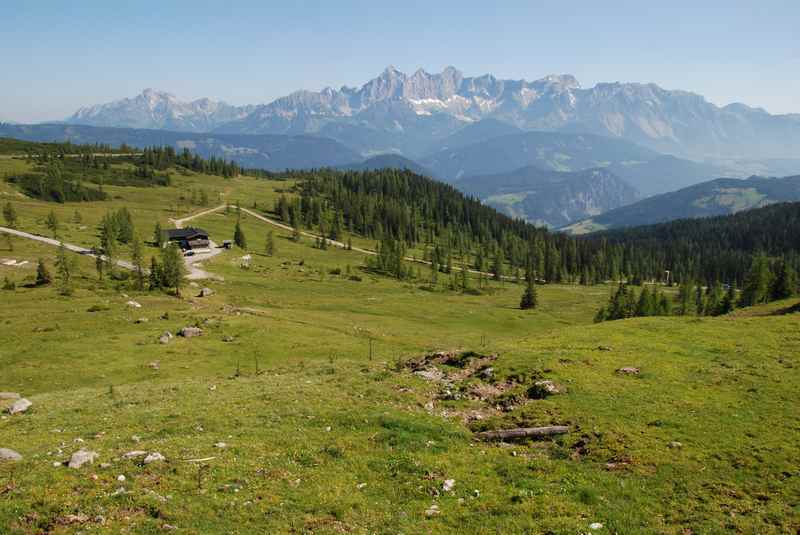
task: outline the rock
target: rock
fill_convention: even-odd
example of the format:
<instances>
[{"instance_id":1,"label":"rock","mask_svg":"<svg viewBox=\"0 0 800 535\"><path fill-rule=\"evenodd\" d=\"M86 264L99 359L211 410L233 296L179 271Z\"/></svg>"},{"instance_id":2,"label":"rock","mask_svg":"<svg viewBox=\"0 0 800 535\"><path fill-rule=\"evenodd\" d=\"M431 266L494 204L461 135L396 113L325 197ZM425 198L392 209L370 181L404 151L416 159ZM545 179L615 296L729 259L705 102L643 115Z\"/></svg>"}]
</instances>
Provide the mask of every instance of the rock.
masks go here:
<instances>
[{"instance_id":1,"label":"rock","mask_svg":"<svg viewBox=\"0 0 800 535\"><path fill-rule=\"evenodd\" d=\"M141 308L142 306L141 304L133 300L130 300L126 302L126 305L132 308Z\"/></svg>"},{"instance_id":2,"label":"rock","mask_svg":"<svg viewBox=\"0 0 800 535\"><path fill-rule=\"evenodd\" d=\"M19 393L9 392L0 392L0 400L16 400L21 398L21 395Z\"/></svg>"},{"instance_id":3,"label":"rock","mask_svg":"<svg viewBox=\"0 0 800 535\"><path fill-rule=\"evenodd\" d=\"M134 450L123 454L122 458L125 459L131 459L139 457L146 456L148 452L141 450Z\"/></svg>"},{"instance_id":4,"label":"rock","mask_svg":"<svg viewBox=\"0 0 800 535\"><path fill-rule=\"evenodd\" d=\"M414 374L427 380L432 381L438 381L443 379L444 375L441 371L436 368L428 368L430 369L419 370L414 372Z\"/></svg>"},{"instance_id":5,"label":"rock","mask_svg":"<svg viewBox=\"0 0 800 535\"><path fill-rule=\"evenodd\" d=\"M675 441L673 441L668 443L668 447L674 449L678 449L682 448L683 444L681 442Z\"/></svg>"},{"instance_id":6,"label":"rock","mask_svg":"<svg viewBox=\"0 0 800 535\"><path fill-rule=\"evenodd\" d=\"M89 450L82 449L72 454L68 464L70 468L78 469L86 463L93 464L94 460L100 456L97 453Z\"/></svg>"},{"instance_id":7,"label":"rock","mask_svg":"<svg viewBox=\"0 0 800 535\"><path fill-rule=\"evenodd\" d=\"M158 361L153 361L148 364L148 367L154 370L159 370L160 368L160 362Z\"/></svg>"},{"instance_id":8,"label":"rock","mask_svg":"<svg viewBox=\"0 0 800 535\"><path fill-rule=\"evenodd\" d=\"M486 380L492 380L494 377L494 369L491 367L487 367L480 371L478 375L481 379Z\"/></svg>"},{"instance_id":9,"label":"rock","mask_svg":"<svg viewBox=\"0 0 800 535\"><path fill-rule=\"evenodd\" d=\"M189 338L197 336L202 336L203 332L201 328L188 326L181 329L179 335L185 338Z\"/></svg>"},{"instance_id":10,"label":"rock","mask_svg":"<svg viewBox=\"0 0 800 535\"><path fill-rule=\"evenodd\" d=\"M355 487L360 490L366 487L367 485L367 483L360 483Z\"/></svg>"},{"instance_id":11,"label":"rock","mask_svg":"<svg viewBox=\"0 0 800 535\"><path fill-rule=\"evenodd\" d=\"M566 392L566 390L563 386L556 383L550 380L543 380L534 382L534 386L542 392L548 395L561 394Z\"/></svg>"},{"instance_id":12,"label":"rock","mask_svg":"<svg viewBox=\"0 0 800 535\"><path fill-rule=\"evenodd\" d=\"M23 459L22 455L15 451L11 449L5 448L0 448L0 461L20 461Z\"/></svg>"},{"instance_id":13,"label":"rock","mask_svg":"<svg viewBox=\"0 0 800 535\"><path fill-rule=\"evenodd\" d=\"M448 479L444 481L443 486L443 491L448 492L453 490L455 484L455 480L453 479Z\"/></svg>"},{"instance_id":14,"label":"rock","mask_svg":"<svg viewBox=\"0 0 800 535\"><path fill-rule=\"evenodd\" d=\"M623 367L616 370L616 373L624 375L639 375L640 373L640 369L636 367Z\"/></svg>"},{"instance_id":15,"label":"rock","mask_svg":"<svg viewBox=\"0 0 800 535\"><path fill-rule=\"evenodd\" d=\"M424 512L427 517L431 517L439 515L441 512L439 509L438 505L433 504L433 505Z\"/></svg>"},{"instance_id":16,"label":"rock","mask_svg":"<svg viewBox=\"0 0 800 535\"><path fill-rule=\"evenodd\" d=\"M213 290L207 287L205 287L201 289L199 295L198 293L198 297L208 297L214 294Z\"/></svg>"},{"instance_id":17,"label":"rock","mask_svg":"<svg viewBox=\"0 0 800 535\"><path fill-rule=\"evenodd\" d=\"M141 441L141 437L137 435L132 435L131 438L132 441L136 443L138 443Z\"/></svg>"},{"instance_id":18,"label":"rock","mask_svg":"<svg viewBox=\"0 0 800 535\"><path fill-rule=\"evenodd\" d=\"M158 452L152 452L144 458L144 464L150 464L156 462L161 462L166 460L164 456Z\"/></svg>"},{"instance_id":19,"label":"rock","mask_svg":"<svg viewBox=\"0 0 800 535\"><path fill-rule=\"evenodd\" d=\"M232 342L235 340L233 336L225 335L227 336L223 336L222 341L225 342Z\"/></svg>"},{"instance_id":20,"label":"rock","mask_svg":"<svg viewBox=\"0 0 800 535\"><path fill-rule=\"evenodd\" d=\"M7 412L10 414L24 413L33 405L28 399L22 398L14 402L11 406L7 408Z\"/></svg>"},{"instance_id":21,"label":"rock","mask_svg":"<svg viewBox=\"0 0 800 535\"><path fill-rule=\"evenodd\" d=\"M214 444L215 449L216 448L223 449L227 448L227 444L224 442L218 442Z\"/></svg>"},{"instance_id":22,"label":"rock","mask_svg":"<svg viewBox=\"0 0 800 535\"><path fill-rule=\"evenodd\" d=\"M597 349L600 351L613 351L613 348L609 346L600 345Z\"/></svg>"},{"instance_id":23,"label":"rock","mask_svg":"<svg viewBox=\"0 0 800 535\"><path fill-rule=\"evenodd\" d=\"M598 530L603 528L603 524L598 522L594 522L589 525L589 528L593 530Z\"/></svg>"},{"instance_id":24,"label":"rock","mask_svg":"<svg viewBox=\"0 0 800 535\"><path fill-rule=\"evenodd\" d=\"M159 343L164 344L168 344L173 337L173 336L169 331L165 331L159 338Z\"/></svg>"},{"instance_id":25,"label":"rock","mask_svg":"<svg viewBox=\"0 0 800 535\"><path fill-rule=\"evenodd\" d=\"M117 481L122 482L124 482L126 479L126 477L122 474L117 477Z\"/></svg>"}]
</instances>

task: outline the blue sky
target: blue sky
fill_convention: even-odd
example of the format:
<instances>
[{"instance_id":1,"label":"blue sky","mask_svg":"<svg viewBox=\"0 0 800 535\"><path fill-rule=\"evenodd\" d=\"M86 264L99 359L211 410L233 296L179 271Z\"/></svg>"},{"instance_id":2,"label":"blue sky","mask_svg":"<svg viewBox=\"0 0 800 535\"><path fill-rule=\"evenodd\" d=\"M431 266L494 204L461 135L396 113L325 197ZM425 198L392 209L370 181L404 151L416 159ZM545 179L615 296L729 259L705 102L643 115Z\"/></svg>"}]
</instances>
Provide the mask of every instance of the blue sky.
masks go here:
<instances>
[{"instance_id":1,"label":"blue sky","mask_svg":"<svg viewBox=\"0 0 800 535\"><path fill-rule=\"evenodd\" d=\"M560 2L418 1L235 1L221 2L140 0L135 2L2 0L0 14L0 119L30 122L64 118L79 107L138 94L145 86L166 90L185 100L207 96L237 104L266 102L300 88L316 90L326 86L358 85L377 75L390 63L409 74L421 66L432 73L452 64L468 75L491 73L499 77L535 79L551 73L573 73L585 88L602 81L652 81L666 88L692 90L721 105L736 101L765 108L772 113L800 112L800 4L797 0L658 2L564 1Z\"/></svg>"}]
</instances>

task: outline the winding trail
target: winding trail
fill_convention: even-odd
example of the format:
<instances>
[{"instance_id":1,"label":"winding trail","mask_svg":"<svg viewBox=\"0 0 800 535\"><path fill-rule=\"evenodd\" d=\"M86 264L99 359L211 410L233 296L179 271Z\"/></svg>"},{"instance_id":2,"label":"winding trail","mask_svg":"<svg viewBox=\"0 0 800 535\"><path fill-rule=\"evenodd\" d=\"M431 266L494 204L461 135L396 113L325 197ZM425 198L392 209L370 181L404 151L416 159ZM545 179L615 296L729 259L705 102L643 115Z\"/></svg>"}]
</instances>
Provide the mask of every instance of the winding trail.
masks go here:
<instances>
[{"instance_id":1,"label":"winding trail","mask_svg":"<svg viewBox=\"0 0 800 535\"><path fill-rule=\"evenodd\" d=\"M63 243L65 249L80 254L94 258L100 257L102 260L107 261L106 255L99 255L91 249L63 242L59 240L38 235L6 227L0 227L0 232L36 241L58 247ZM135 266L130 262L122 260L116 260L115 264L122 268L133 271L135 270Z\"/></svg>"}]
</instances>

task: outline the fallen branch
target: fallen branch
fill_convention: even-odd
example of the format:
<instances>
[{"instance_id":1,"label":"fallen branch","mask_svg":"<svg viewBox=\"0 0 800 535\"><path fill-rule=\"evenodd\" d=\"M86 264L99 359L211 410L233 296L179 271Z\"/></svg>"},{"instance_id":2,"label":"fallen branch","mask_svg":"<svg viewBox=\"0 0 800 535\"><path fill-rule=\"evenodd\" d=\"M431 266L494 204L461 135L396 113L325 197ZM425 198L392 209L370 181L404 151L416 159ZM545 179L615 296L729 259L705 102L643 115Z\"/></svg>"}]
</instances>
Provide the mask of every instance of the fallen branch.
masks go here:
<instances>
[{"instance_id":1,"label":"fallen branch","mask_svg":"<svg viewBox=\"0 0 800 535\"><path fill-rule=\"evenodd\" d=\"M182 461L187 462L204 462L216 459L216 457L206 457L208 458L192 459L185 459Z\"/></svg>"},{"instance_id":2,"label":"fallen branch","mask_svg":"<svg viewBox=\"0 0 800 535\"><path fill-rule=\"evenodd\" d=\"M475 434L476 438L484 440L500 440L520 438L538 438L556 435L565 434L569 432L568 426L544 426L546 427L524 428L519 428L503 430L489 431L482 432Z\"/></svg>"}]
</instances>

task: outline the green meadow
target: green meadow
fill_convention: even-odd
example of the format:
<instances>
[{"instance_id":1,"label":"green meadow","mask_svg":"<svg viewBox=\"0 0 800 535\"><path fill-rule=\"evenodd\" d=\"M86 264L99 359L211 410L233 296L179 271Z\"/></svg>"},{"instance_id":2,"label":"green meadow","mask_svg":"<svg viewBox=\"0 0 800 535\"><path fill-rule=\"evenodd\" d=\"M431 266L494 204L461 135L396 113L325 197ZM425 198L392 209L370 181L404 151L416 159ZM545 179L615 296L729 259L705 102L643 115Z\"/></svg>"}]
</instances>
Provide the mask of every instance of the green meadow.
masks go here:
<instances>
[{"instance_id":1,"label":"green meadow","mask_svg":"<svg viewBox=\"0 0 800 535\"><path fill-rule=\"evenodd\" d=\"M27 412L0 418L0 447L19 451L22 462L0 462L0 533L167 533L424 533L639 534L794 533L800 530L800 401L800 315L781 313L798 302L792 299L717 317L649 317L593 324L594 312L607 301L613 286L538 285L539 307L520 311L521 284L491 281L480 292L449 289L446 275L432 288L423 263L415 280L399 281L367 270L365 253L316 246L312 238L291 239L291 233L235 210L236 204L263 212L292 187L292 181L219 177L176 172L169 187L107 186L108 201L56 204L30 199L0 180L0 205L11 199L19 215L18 229L50 236L45 220L52 209L60 221L59 238L88 248L98 242L97 226L106 213L126 206L140 235L149 241L156 222L169 229L172 220L224 204L232 206L191 220L218 242L232 238L237 219L247 239L247 249L228 249L202 266L217 277L184 286L181 299L159 291L136 292L124 278L98 280L93 259L73 254L78 268L74 294L63 297L54 285L34 287L36 261L41 257L52 271L57 248L22 238L0 239L0 259L28 260L22 267L0 265L0 278L15 282L16 290L0 290L0 391L19 392L34 404ZM477 440L475 434L486 429L567 425L569 433L545 440L498 443ZM95 462L76 469L62 465L80 448L98 452ZM455 361L426 361L427 378L409 364L437 351L454 352ZM203 335L160 343L160 335L197 325ZM161 452L165 460L148 464L123 456L130 451ZM25 169L24 160L0 158L0 176ZM191 203L190 189L206 189L211 200L206 207ZM535 386L542 379L558 385L559 393L544 395ZM265 253L266 235L274 232L275 254ZM353 236L353 245L373 249L375 243ZM624 367L638 368L639 374L618 373ZM146 257L160 253L147 244ZM199 298L202 287L214 294Z\"/></svg>"}]
</instances>

